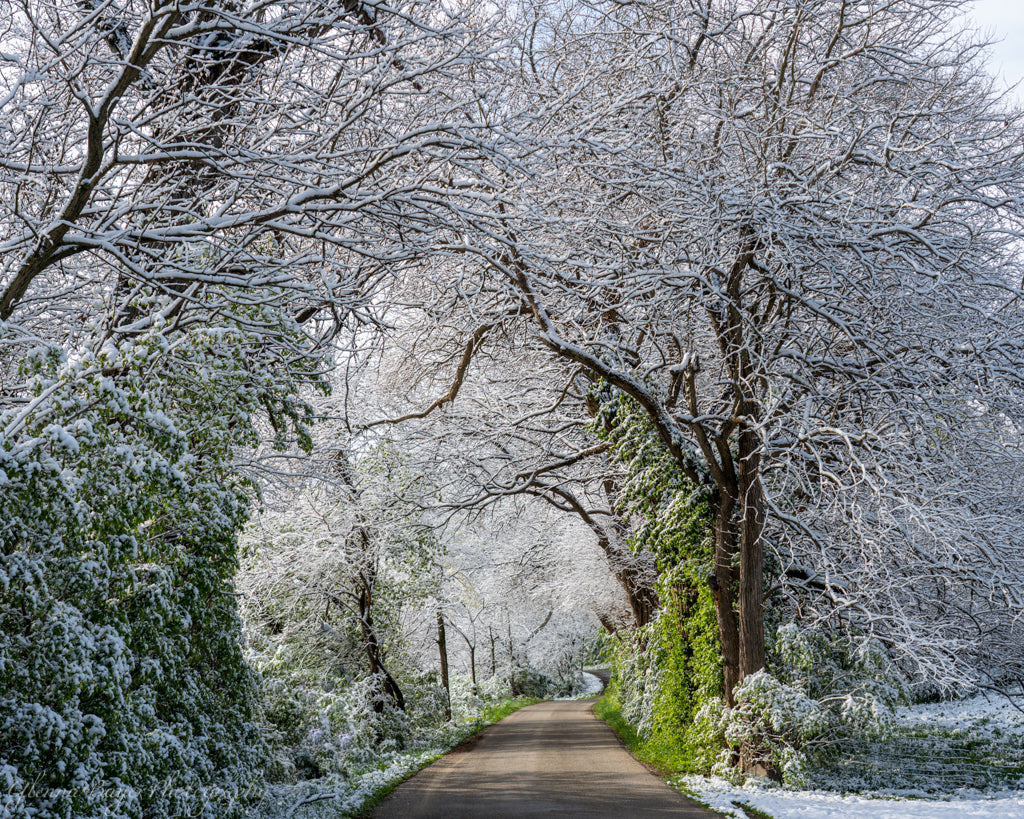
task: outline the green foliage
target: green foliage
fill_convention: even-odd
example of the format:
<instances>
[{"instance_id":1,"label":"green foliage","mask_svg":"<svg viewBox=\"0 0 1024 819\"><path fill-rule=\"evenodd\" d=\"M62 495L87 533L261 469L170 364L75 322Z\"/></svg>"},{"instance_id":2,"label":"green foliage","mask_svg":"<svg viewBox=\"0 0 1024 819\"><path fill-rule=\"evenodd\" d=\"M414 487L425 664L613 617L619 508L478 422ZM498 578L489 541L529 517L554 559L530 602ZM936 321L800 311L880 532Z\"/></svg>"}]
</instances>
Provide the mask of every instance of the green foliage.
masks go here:
<instances>
[{"instance_id":1,"label":"green foliage","mask_svg":"<svg viewBox=\"0 0 1024 819\"><path fill-rule=\"evenodd\" d=\"M708 485L695 486L686 478L642 412L628 396L606 396L595 429L614 444L614 455L625 465L627 477L620 495L620 511L634 522L633 547L651 550L658 558L658 592L662 607L656 619L618 646L605 710L611 720L625 720L628 742L645 759L673 771L735 775L734 764L741 750L748 759L780 772L789 784L807 784L811 769L828 766L844 738L882 736L897 704L906 700L907 686L878 642L860 635L834 635L802 630L791 624L778 624L776 641L769 651L769 669L747 678L735 692L736 707L727 709L722 702L721 659L714 602L705 580L714 562Z\"/></svg>"},{"instance_id":2,"label":"green foliage","mask_svg":"<svg viewBox=\"0 0 1024 819\"><path fill-rule=\"evenodd\" d=\"M722 694L721 661L713 601L705 584L683 565L660 576L658 586L662 607L656 619L621 644L613 663L612 679L607 698L636 729L644 753L668 769L687 772L708 772L723 748L721 732L709 729L707 723L697 718L703 705Z\"/></svg>"},{"instance_id":3,"label":"green foliage","mask_svg":"<svg viewBox=\"0 0 1024 819\"><path fill-rule=\"evenodd\" d=\"M684 474L655 431L646 413L628 396L618 393L602 405L594 424L594 431L614 445L613 454L626 468L626 479L619 493L619 512L635 522L630 541L633 548L650 550L658 559L660 572L670 571L681 562L695 561L709 568L712 554L712 520L709 500L711 489L710 479L697 486ZM707 471L697 467L698 474Z\"/></svg>"},{"instance_id":4,"label":"green foliage","mask_svg":"<svg viewBox=\"0 0 1024 819\"><path fill-rule=\"evenodd\" d=\"M646 752L671 769L696 772L708 770L721 750L721 736L694 719L703 704L722 693L721 654L714 603L706 579L713 567L712 515L707 486L695 486L684 474L656 434L645 413L629 398L620 394L604 403L597 424L601 434L613 442L615 457L625 465L627 476L619 496L620 511L635 522L630 545L636 550L647 549L656 556L659 570L657 589L661 607L656 619L621 644L614 659L609 701L620 708L622 716L635 725Z\"/></svg>"},{"instance_id":5,"label":"green foliage","mask_svg":"<svg viewBox=\"0 0 1024 819\"><path fill-rule=\"evenodd\" d=\"M530 667L519 667L514 669L511 687L518 697L522 697L538 699L558 693L555 680L550 676Z\"/></svg>"},{"instance_id":6,"label":"green foliage","mask_svg":"<svg viewBox=\"0 0 1024 819\"><path fill-rule=\"evenodd\" d=\"M583 667L599 668L605 666L610 665L614 658L617 648L617 642L614 636L604 629L600 629L585 639L578 653L578 662Z\"/></svg>"},{"instance_id":7,"label":"green foliage","mask_svg":"<svg viewBox=\"0 0 1024 819\"><path fill-rule=\"evenodd\" d=\"M248 515L249 486L233 467L236 451L257 441L253 414L266 409L295 430L304 428L307 412L266 365L262 344L233 326L164 333L162 327L119 347L85 344L71 359L54 349L43 349L23 363L32 398L26 408L1 419L7 433L0 439L0 695L0 812L7 816L64 817L168 817L240 814L246 798L259 793L265 749L258 730L258 685L241 655L239 618L231 581L237 566L237 533Z\"/></svg>"}]
</instances>

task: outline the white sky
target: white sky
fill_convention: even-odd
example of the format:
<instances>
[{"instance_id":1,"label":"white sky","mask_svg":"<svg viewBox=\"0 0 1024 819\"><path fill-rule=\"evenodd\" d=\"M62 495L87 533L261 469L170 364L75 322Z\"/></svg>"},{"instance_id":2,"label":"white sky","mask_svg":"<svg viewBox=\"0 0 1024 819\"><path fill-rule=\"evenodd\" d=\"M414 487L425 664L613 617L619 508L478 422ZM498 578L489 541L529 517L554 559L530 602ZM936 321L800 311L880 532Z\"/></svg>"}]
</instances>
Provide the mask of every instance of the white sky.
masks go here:
<instances>
[{"instance_id":1,"label":"white sky","mask_svg":"<svg viewBox=\"0 0 1024 819\"><path fill-rule=\"evenodd\" d=\"M1024 0L977 0L969 16L977 27L990 34L993 39L1003 41L995 43L992 49L991 68L995 74L1002 75L1009 85L1024 79ZM1024 85L1018 91L1018 98L1024 99Z\"/></svg>"}]
</instances>

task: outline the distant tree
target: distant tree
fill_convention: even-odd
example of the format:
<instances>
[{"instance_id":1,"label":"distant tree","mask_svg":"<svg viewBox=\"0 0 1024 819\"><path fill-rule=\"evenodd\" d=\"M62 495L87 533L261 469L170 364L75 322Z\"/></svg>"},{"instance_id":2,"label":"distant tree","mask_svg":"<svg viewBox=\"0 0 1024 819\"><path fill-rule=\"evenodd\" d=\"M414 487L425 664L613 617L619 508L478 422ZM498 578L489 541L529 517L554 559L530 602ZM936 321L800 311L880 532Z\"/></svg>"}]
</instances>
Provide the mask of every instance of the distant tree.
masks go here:
<instances>
[{"instance_id":1,"label":"distant tree","mask_svg":"<svg viewBox=\"0 0 1024 819\"><path fill-rule=\"evenodd\" d=\"M431 503L453 516L474 515L527 498L537 498L560 512L574 516L591 531L629 605L633 627L647 623L657 609L653 555L647 550L629 548L629 524L617 510L620 472L608 458L609 445L595 431L597 405L591 393L592 383L575 368L569 368L514 327L512 314L488 324L475 326L472 309L457 292L433 293L429 302L418 303L402 289L389 291L395 303L378 336L380 353L359 364L365 378L357 383L378 395L379 409L364 401L352 422L371 440L380 435L402 440L416 469L428 475L440 489ZM616 619L604 618L615 629Z\"/></svg>"},{"instance_id":2,"label":"distant tree","mask_svg":"<svg viewBox=\"0 0 1024 819\"><path fill-rule=\"evenodd\" d=\"M402 663L404 642L400 615L403 609L424 604L434 588L441 552L430 528L418 520L415 510L396 498L384 472L379 470L382 453L370 454L358 462L339 452L333 482L318 481L299 489L287 503L288 511L266 512L246 534L248 553L238 584L245 597L242 612L265 663L279 664L285 656L294 673L319 683L369 677L376 679L377 689L369 704L379 713L388 706L405 710L405 699L388 655Z\"/></svg>"}]
</instances>

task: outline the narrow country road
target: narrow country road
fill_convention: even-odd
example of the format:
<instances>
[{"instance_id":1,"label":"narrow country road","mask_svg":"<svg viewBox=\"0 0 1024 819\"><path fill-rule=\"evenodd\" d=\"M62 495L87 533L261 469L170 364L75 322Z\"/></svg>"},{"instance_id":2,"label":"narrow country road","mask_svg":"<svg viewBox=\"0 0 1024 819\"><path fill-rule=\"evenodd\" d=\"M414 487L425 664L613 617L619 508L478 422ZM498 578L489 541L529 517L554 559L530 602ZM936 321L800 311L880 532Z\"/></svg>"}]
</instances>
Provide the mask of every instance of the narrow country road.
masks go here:
<instances>
[{"instance_id":1,"label":"narrow country road","mask_svg":"<svg viewBox=\"0 0 1024 819\"><path fill-rule=\"evenodd\" d=\"M545 702L522 709L482 732L402 785L378 806L373 815L377 819L424 819L428 816L449 819L501 819L505 817L593 817L597 819L634 819L638 817L683 817L687 819L707 819L720 816L686 799L648 771L625 750L609 727L592 714L592 701Z\"/></svg>"}]
</instances>

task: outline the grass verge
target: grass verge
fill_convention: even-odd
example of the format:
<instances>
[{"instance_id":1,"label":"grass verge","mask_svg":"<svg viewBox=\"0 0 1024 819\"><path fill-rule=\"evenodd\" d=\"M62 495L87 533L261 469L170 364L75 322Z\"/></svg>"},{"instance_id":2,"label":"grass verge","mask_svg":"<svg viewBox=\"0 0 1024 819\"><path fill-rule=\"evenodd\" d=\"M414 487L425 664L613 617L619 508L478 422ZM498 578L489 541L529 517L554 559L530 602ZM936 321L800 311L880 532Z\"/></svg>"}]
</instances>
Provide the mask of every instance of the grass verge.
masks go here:
<instances>
[{"instance_id":1,"label":"grass verge","mask_svg":"<svg viewBox=\"0 0 1024 819\"><path fill-rule=\"evenodd\" d=\"M612 698L605 696L594 705L594 712L612 728L632 755L664 780L672 787L683 794L692 801L710 810L711 808L677 781L680 775L691 772L684 753L679 749L666 744L644 740L633 725L624 718L618 705ZM771 816L745 804L733 803L753 819L772 819Z\"/></svg>"},{"instance_id":2,"label":"grass verge","mask_svg":"<svg viewBox=\"0 0 1024 819\"><path fill-rule=\"evenodd\" d=\"M616 702L606 695L595 704L594 712L612 728L632 755L663 778L690 772L678 751L661 743L656 743L644 740L633 725L626 720Z\"/></svg>"}]
</instances>

